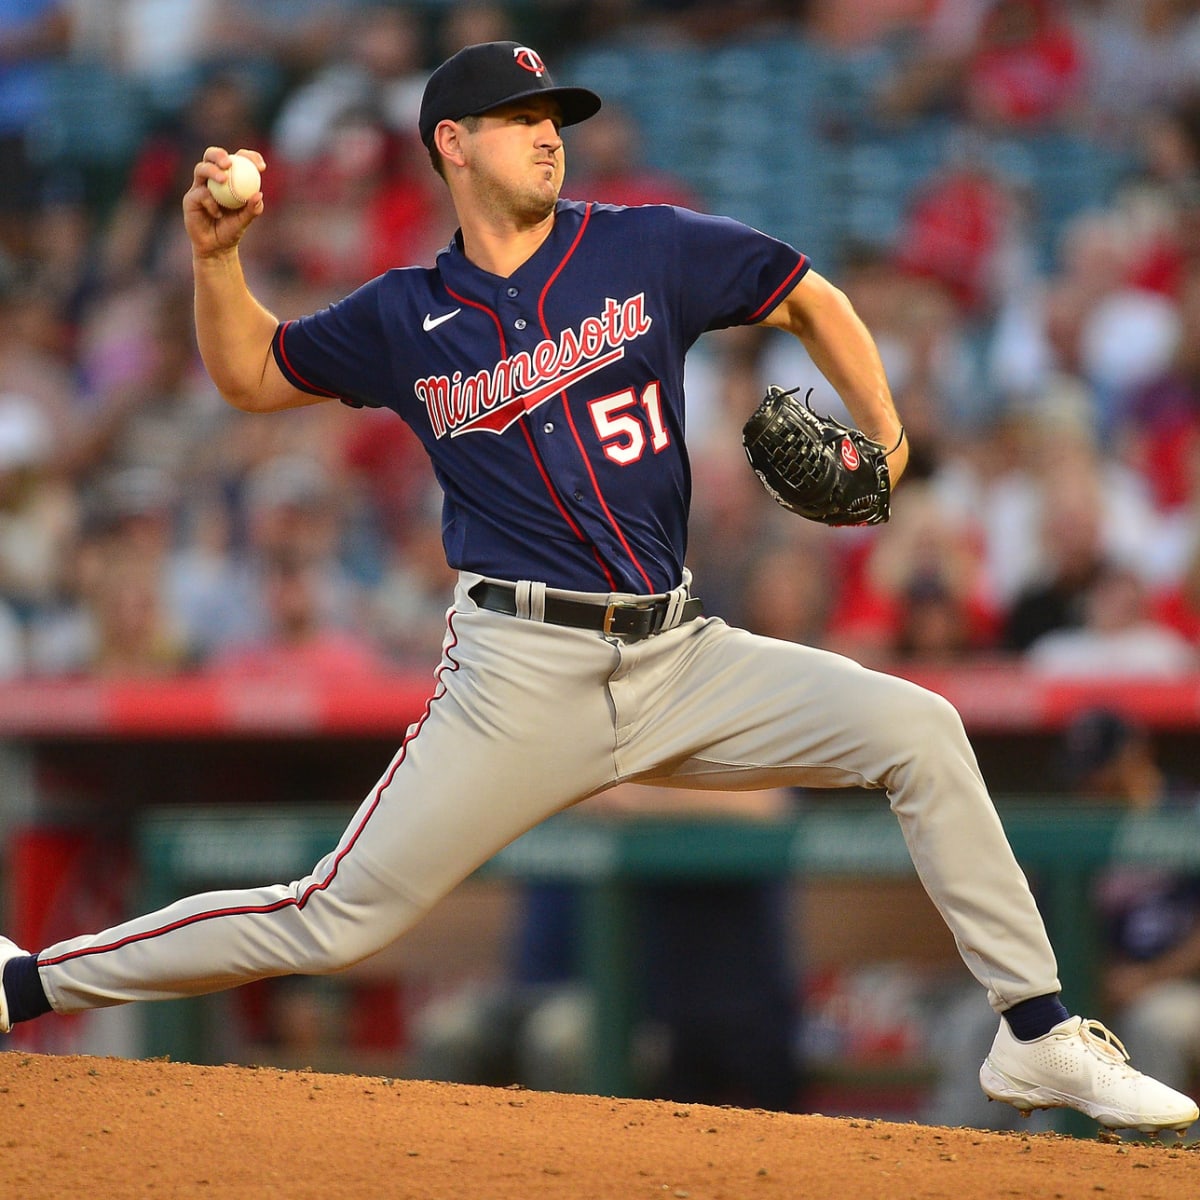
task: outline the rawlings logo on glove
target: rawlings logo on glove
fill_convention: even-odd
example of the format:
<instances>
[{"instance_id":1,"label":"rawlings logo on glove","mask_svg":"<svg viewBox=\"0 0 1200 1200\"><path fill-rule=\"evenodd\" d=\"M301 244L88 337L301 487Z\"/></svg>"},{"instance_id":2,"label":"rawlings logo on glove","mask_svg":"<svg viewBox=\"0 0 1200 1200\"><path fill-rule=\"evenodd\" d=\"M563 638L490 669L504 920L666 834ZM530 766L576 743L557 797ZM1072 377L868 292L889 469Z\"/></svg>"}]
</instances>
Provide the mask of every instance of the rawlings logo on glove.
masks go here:
<instances>
[{"instance_id":1,"label":"rawlings logo on glove","mask_svg":"<svg viewBox=\"0 0 1200 1200\"><path fill-rule=\"evenodd\" d=\"M890 515L890 475L886 460L890 451L857 429L849 428L829 415L817 415L807 401L796 398L796 389L785 391L771 384L763 400L742 429L742 439L747 458L768 493L785 508L808 519L835 526L875 524L887 521Z\"/></svg>"}]
</instances>

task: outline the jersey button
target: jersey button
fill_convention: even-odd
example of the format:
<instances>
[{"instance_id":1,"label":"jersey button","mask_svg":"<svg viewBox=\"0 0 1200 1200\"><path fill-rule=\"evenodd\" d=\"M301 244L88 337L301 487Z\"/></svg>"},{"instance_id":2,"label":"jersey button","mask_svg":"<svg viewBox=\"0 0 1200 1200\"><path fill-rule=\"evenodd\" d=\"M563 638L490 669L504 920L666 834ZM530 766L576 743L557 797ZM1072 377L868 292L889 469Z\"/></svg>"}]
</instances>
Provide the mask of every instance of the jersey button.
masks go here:
<instances>
[{"instance_id":1,"label":"jersey button","mask_svg":"<svg viewBox=\"0 0 1200 1200\"><path fill-rule=\"evenodd\" d=\"M551 422L546 422L543 427L544 433L549 434L553 433L554 429L554 424Z\"/></svg>"},{"instance_id":2,"label":"jersey button","mask_svg":"<svg viewBox=\"0 0 1200 1200\"><path fill-rule=\"evenodd\" d=\"M510 298L514 298L519 295L519 288L512 286L507 289L507 294Z\"/></svg>"},{"instance_id":3,"label":"jersey button","mask_svg":"<svg viewBox=\"0 0 1200 1200\"><path fill-rule=\"evenodd\" d=\"M583 494L581 490L576 489L573 494L575 501L580 502L584 499Z\"/></svg>"},{"instance_id":4,"label":"jersey button","mask_svg":"<svg viewBox=\"0 0 1200 1200\"><path fill-rule=\"evenodd\" d=\"M526 327L527 323L524 318L517 318L514 322L514 327L518 330L522 330Z\"/></svg>"}]
</instances>

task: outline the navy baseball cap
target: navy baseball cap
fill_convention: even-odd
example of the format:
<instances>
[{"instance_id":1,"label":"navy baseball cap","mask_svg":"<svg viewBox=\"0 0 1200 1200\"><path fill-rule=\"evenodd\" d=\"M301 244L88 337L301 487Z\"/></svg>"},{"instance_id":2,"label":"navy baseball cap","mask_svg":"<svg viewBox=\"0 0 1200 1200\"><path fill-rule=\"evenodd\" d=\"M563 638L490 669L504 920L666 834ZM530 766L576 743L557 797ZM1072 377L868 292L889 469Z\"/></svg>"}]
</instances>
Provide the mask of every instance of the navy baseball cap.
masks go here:
<instances>
[{"instance_id":1,"label":"navy baseball cap","mask_svg":"<svg viewBox=\"0 0 1200 1200\"><path fill-rule=\"evenodd\" d=\"M560 103L564 125L576 124L592 116L601 108L601 98L585 87L556 87L538 52L513 40L472 45L460 50L435 70L426 83L420 109L418 127L422 142L430 148L437 125L443 120L460 120L465 116L481 114L512 101L540 95L552 96Z\"/></svg>"}]
</instances>

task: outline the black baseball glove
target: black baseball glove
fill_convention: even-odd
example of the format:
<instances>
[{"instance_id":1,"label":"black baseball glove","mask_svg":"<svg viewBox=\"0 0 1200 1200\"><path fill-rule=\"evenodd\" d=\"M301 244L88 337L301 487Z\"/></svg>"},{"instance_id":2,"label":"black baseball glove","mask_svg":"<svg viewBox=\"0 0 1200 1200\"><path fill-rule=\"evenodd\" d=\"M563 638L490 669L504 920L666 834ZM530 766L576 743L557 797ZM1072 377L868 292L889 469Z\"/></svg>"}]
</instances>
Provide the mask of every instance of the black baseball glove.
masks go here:
<instances>
[{"instance_id":1,"label":"black baseball glove","mask_svg":"<svg viewBox=\"0 0 1200 1200\"><path fill-rule=\"evenodd\" d=\"M890 479L886 447L827 415L816 414L808 403L811 389L802 402L795 394L798 389L785 391L771 384L763 400L743 427L742 439L747 458L769 494L783 507L808 519L834 526L886 523L890 515Z\"/></svg>"}]
</instances>

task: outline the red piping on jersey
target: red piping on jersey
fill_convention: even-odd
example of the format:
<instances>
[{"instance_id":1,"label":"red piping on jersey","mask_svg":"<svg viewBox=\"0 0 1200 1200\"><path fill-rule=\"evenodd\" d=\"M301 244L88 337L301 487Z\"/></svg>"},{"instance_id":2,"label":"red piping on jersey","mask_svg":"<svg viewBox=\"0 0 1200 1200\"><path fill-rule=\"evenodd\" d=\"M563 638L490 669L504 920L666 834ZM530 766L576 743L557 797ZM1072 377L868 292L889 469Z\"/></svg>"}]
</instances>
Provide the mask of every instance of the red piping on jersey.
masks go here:
<instances>
[{"instance_id":1,"label":"red piping on jersey","mask_svg":"<svg viewBox=\"0 0 1200 1200\"><path fill-rule=\"evenodd\" d=\"M529 429L529 422L521 421L520 427L528 446L531 456L553 502L563 518L580 542L589 545L598 565L604 574L610 590L616 590L616 580L594 544L589 543L585 535L563 505L550 480Z\"/></svg>"},{"instance_id":2,"label":"red piping on jersey","mask_svg":"<svg viewBox=\"0 0 1200 1200\"><path fill-rule=\"evenodd\" d=\"M615 578L594 544L588 542L583 532L562 504L552 485L529 429L528 421L523 421L520 425L536 467L544 482L554 504L568 525L582 543L589 545L598 565L603 572L610 589L615 591L617 587Z\"/></svg>"},{"instance_id":3,"label":"red piping on jersey","mask_svg":"<svg viewBox=\"0 0 1200 1200\"><path fill-rule=\"evenodd\" d=\"M566 510L551 481L530 434L527 421L521 421L521 427L536 468L554 505L580 543L588 544L588 540L582 530ZM478 309L488 314L496 325L500 347L500 358L507 358L506 341L502 324L497 313L488 306L457 293L447 286L446 290L451 297L462 303ZM597 550L593 545L593 552L604 572L610 587L615 589L616 583L610 571L601 559Z\"/></svg>"},{"instance_id":4,"label":"red piping on jersey","mask_svg":"<svg viewBox=\"0 0 1200 1200\"><path fill-rule=\"evenodd\" d=\"M632 563L646 584L646 591L651 593L655 590L653 585L604 499L590 459L585 449L571 413L567 396L564 390L561 394L564 411L596 496L607 519ZM580 243L589 222L593 205L589 202L586 206L579 230L571 246L545 284L538 301L538 318L543 332L547 338L552 337L545 318L544 307L548 292Z\"/></svg>"},{"instance_id":5,"label":"red piping on jersey","mask_svg":"<svg viewBox=\"0 0 1200 1200\"><path fill-rule=\"evenodd\" d=\"M767 312L802 270L808 266L808 258L802 254L796 266L762 305L745 319L746 324L753 323Z\"/></svg>"},{"instance_id":6,"label":"red piping on jersey","mask_svg":"<svg viewBox=\"0 0 1200 1200\"><path fill-rule=\"evenodd\" d=\"M338 393L321 388L310 381L294 367L284 345L284 335L287 329L295 321L289 320L279 326L275 339L287 370L306 388L316 394L335 399L339 398Z\"/></svg>"},{"instance_id":7,"label":"red piping on jersey","mask_svg":"<svg viewBox=\"0 0 1200 1200\"><path fill-rule=\"evenodd\" d=\"M500 355L501 359L507 358L506 342L503 327L498 315L494 310L480 302L472 300L455 292L443 283L446 288L447 293L453 298L459 302L475 308L487 314L493 321L496 326L500 345Z\"/></svg>"},{"instance_id":8,"label":"red piping on jersey","mask_svg":"<svg viewBox=\"0 0 1200 1200\"><path fill-rule=\"evenodd\" d=\"M168 934L201 922L224 917L267 915L291 907L302 910L314 894L328 889L335 879L342 862L353 849L373 816L405 757L409 744L415 739L431 713L433 704L446 693L442 677L447 670L456 671L460 666L450 653L457 644L457 635L452 627L456 610L451 610L446 621L452 638L443 652L447 662L440 665L435 673L436 686L421 715L405 736L395 763L377 786L369 807L336 856L328 873L324 878L311 884L300 897L288 897L265 905L227 908L193 914L167 925L106 944L66 953L52 958L39 958L38 966L53 966L91 956L114 951Z\"/></svg>"}]
</instances>

